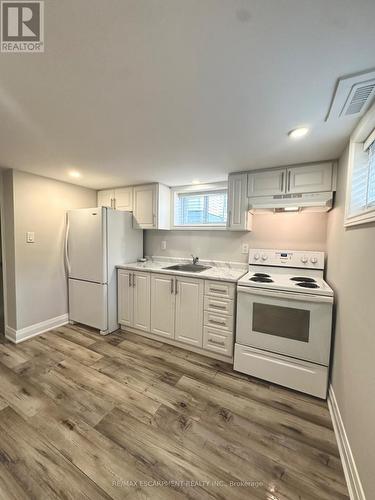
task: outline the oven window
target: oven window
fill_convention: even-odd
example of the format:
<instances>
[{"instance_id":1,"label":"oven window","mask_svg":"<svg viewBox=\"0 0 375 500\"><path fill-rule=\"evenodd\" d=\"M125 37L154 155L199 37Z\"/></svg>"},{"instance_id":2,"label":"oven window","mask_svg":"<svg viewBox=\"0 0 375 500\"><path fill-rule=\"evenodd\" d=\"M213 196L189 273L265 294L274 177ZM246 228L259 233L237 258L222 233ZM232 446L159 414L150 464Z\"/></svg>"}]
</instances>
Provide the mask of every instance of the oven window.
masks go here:
<instances>
[{"instance_id":1,"label":"oven window","mask_svg":"<svg viewBox=\"0 0 375 500\"><path fill-rule=\"evenodd\" d=\"M306 310L291 308L253 302L253 323L252 327L253 331L304 342L308 342L309 338L310 311Z\"/></svg>"}]
</instances>

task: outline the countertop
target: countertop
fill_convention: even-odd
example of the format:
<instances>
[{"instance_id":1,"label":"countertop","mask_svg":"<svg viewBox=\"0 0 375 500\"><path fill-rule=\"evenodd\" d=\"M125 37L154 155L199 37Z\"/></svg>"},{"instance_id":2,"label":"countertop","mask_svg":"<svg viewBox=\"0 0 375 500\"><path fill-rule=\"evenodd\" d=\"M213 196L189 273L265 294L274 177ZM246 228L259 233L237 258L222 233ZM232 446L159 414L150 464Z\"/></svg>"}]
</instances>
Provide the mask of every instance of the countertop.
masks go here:
<instances>
[{"instance_id":1,"label":"countertop","mask_svg":"<svg viewBox=\"0 0 375 500\"><path fill-rule=\"evenodd\" d=\"M198 273L162 269L168 266L176 264L180 264L191 263L191 260L174 258L158 257L153 257L145 262L134 262L115 266L119 269L123 269L143 271L154 272L165 274L180 276L184 276L230 282L237 282L247 271L247 264L236 262L212 261L204 260L200 260L199 263L204 265L211 266L211 268Z\"/></svg>"}]
</instances>

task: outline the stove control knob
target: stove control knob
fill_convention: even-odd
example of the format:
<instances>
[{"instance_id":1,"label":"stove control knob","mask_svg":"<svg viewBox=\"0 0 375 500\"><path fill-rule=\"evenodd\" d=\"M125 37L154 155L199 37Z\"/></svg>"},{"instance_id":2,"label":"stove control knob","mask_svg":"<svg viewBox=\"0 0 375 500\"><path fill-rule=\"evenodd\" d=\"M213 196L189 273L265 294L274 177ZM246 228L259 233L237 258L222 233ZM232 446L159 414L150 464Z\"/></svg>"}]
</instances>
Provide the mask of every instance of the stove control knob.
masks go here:
<instances>
[{"instance_id":1,"label":"stove control knob","mask_svg":"<svg viewBox=\"0 0 375 500\"><path fill-rule=\"evenodd\" d=\"M254 260L259 260L260 256L259 252L258 254L257 252L254 256Z\"/></svg>"},{"instance_id":2,"label":"stove control knob","mask_svg":"<svg viewBox=\"0 0 375 500\"><path fill-rule=\"evenodd\" d=\"M319 260L315 257L311 257L310 260L310 261L312 264L316 264L318 261Z\"/></svg>"},{"instance_id":3,"label":"stove control knob","mask_svg":"<svg viewBox=\"0 0 375 500\"><path fill-rule=\"evenodd\" d=\"M302 256L301 259L302 263L306 264L308 261L308 260L307 256Z\"/></svg>"},{"instance_id":4,"label":"stove control knob","mask_svg":"<svg viewBox=\"0 0 375 500\"><path fill-rule=\"evenodd\" d=\"M268 257L266 254L262 254L262 260L265 261L269 258Z\"/></svg>"}]
</instances>

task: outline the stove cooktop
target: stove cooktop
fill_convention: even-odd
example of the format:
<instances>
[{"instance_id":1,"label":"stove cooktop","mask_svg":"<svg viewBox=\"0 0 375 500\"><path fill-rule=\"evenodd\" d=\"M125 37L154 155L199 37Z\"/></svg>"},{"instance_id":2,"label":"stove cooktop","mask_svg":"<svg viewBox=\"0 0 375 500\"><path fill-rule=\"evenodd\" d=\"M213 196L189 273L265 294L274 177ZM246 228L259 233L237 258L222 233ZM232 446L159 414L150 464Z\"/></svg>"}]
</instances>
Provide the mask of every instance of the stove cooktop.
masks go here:
<instances>
[{"instance_id":1,"label":"stove cooktop","mask_svg":"<svg viewBox=\"0 0 375 500\"><path fill-rule=\"evenodd\" d=\"M295 274L274 273L270 272L266 273L259 273L250 271L238 281L238 286L244 286L277 290L291 291L298 293L309 293L317 295L333 296L333 291L323 279L319 276L299 276ZM289 269L289 271L293 271L293 269Z\"/></svg>"}]
</instances>

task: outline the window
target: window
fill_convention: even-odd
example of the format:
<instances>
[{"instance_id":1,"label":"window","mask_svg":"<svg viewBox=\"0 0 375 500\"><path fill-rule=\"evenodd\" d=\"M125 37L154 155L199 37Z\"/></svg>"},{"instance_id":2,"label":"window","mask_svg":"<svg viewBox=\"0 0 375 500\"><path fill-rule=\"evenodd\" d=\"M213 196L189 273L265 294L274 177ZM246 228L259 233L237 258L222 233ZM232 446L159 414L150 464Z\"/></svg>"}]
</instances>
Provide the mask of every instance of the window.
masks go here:
<instances>
[{"instance_id":1,"label":"window","mask_svg":"<svg viewBox=\"0 0 375 500\"><path fill-rule=\"evenodd\" d=\"M348 195L349 203L346 215L345 225L352 225L369 222L375 220L375 129L364 142L353 142L351 145L351 164L348 188Z\"/></svg>"},{"instance_id":2,"label":"window","mask_svg":"<svg viewBox=\"0 0 375 500\"><path fill-rule=\"evenodd\" d=\"M173 208L174 227L179 228L185 228L226 227L227 219L227 189L220 184L219 186L210 187L204 186L200 189L195 186L184 188L174 188Z\"/></svg>"}]
</instances>

